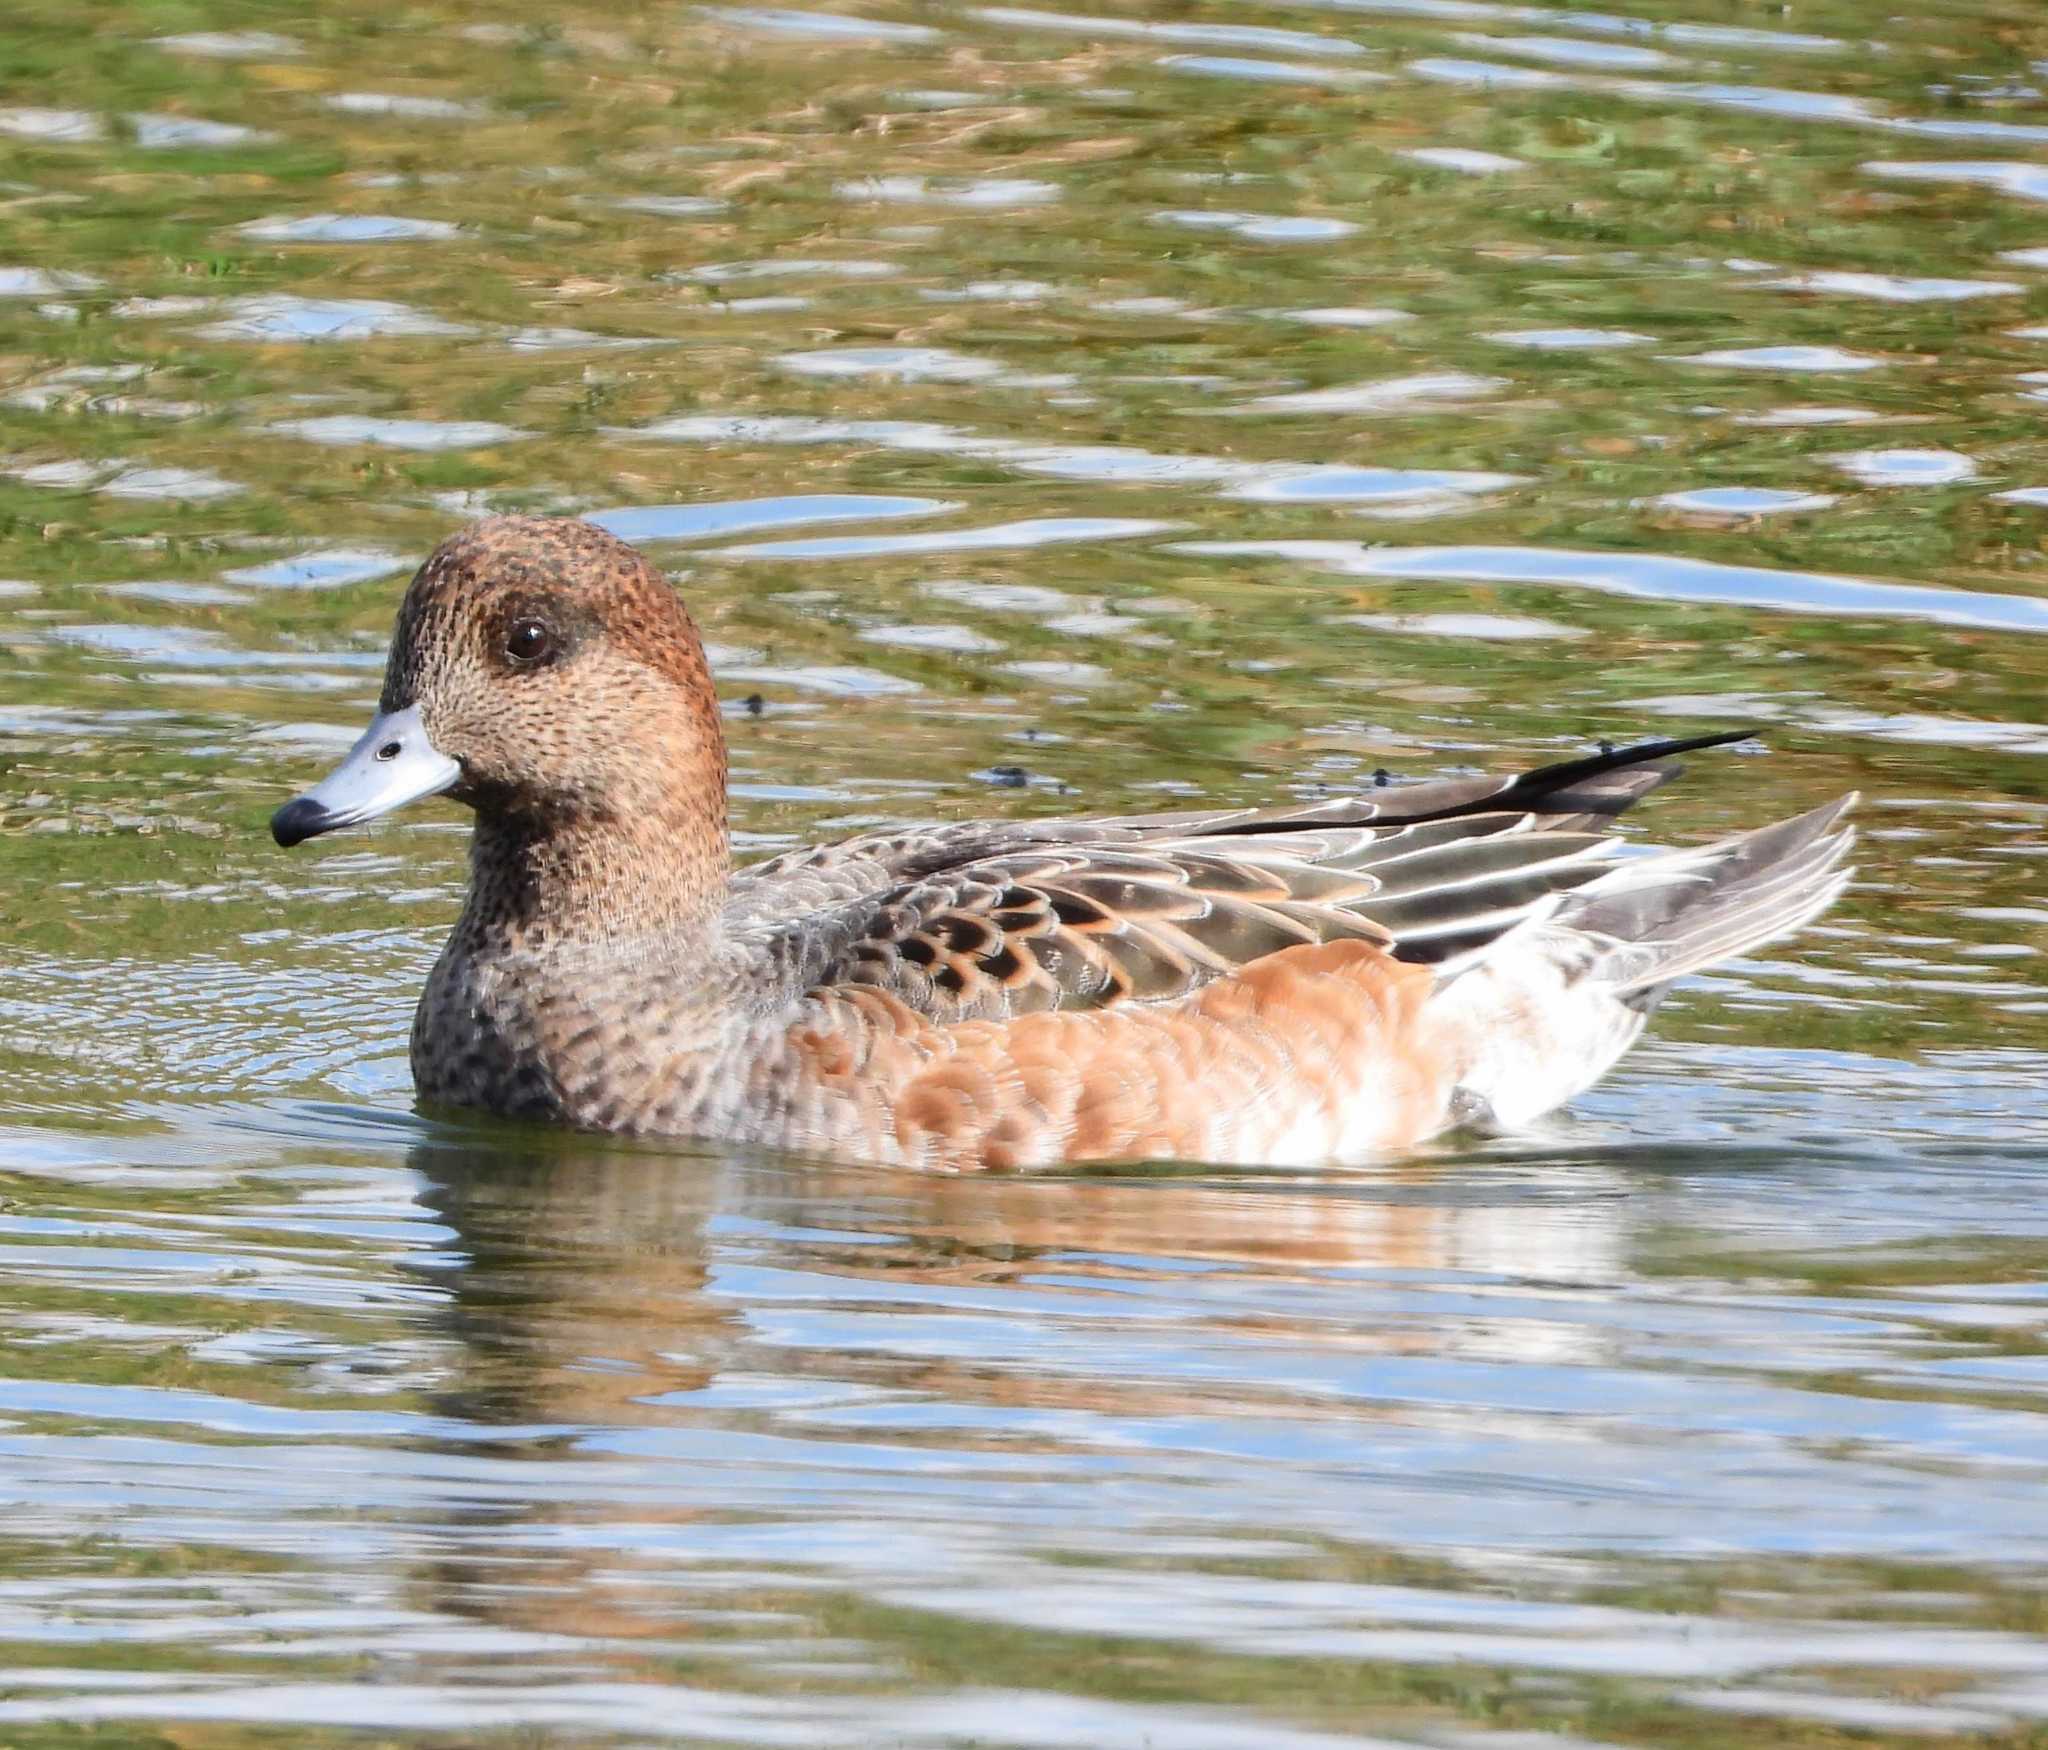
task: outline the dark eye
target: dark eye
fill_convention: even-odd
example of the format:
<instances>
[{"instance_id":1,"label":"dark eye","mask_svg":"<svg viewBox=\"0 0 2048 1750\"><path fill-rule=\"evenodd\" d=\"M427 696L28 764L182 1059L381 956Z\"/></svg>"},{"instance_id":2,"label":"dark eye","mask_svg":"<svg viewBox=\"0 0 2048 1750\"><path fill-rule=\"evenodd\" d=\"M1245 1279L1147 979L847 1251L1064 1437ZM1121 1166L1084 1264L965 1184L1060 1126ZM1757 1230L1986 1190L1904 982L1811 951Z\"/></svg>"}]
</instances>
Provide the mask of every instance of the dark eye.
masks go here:
<instances>
[{"instance_id":1,"label":"dark eye","mask_svg":"<svg viewBox=\"0 0 2048 1750\"><path fill-rule=\"evenodd\" d=\"M543 661L553 653L555 641L552 633L544 622L533 618L523 618L513 622L506 633L504 647L506 655L515 662L530 665Z\"/></svg>"}]
</instances>

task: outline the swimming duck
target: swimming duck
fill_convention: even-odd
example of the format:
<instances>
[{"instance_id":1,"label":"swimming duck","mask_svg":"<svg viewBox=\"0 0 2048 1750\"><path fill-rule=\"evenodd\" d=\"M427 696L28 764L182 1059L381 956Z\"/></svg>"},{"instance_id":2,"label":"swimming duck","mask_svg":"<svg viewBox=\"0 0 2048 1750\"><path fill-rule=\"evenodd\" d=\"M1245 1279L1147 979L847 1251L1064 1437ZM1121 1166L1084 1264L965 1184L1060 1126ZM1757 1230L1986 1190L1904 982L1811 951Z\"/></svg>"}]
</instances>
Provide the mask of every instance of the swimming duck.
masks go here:
<instances>
[{"instance_id":1,"label":"swimming duck","mask_svg":"<svg viewBox=\"0 0 2048 1750\"><path fill-rule=\"evenodd\" d=\"M721 715L696 626L673 588L630 545L574 518L495 517L462 529L427 558L400 606L378 716L331 776L276 811L272 834L285 847L441 793L475 810L468 897L416 1010L410 1061L423 1100L609 1132L721 1139L917 1168L964 1172L1145 1156L1270 1165L1357 1161L1474 1121L1523 1126L1593 1084L1631 1044L1672 980L1783 935L1819 915L1845 887L1849 798L1704 848L1625 856L1603 824L1673 773L1670 756L1741 735L1648 743L1519 774L1413 783L1278 809L904 827L731 868Z\"/></svg>"}]
</instances>

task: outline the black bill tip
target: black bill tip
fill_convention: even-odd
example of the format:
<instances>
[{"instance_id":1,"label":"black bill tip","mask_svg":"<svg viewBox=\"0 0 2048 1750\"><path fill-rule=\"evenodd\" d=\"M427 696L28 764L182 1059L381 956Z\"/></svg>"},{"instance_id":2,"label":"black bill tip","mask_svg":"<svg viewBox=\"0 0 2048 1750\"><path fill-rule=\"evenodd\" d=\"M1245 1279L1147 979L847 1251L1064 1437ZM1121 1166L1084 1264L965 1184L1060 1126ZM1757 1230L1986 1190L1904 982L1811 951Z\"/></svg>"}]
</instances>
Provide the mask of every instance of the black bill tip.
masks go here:
<instances>
[{"instance_id":1,"label":"black bill tip","mask_svg":"<svg viewBox=\"0 0 2048 1750\"><path fill-rule=\"evenodd\" d=\"M309 796L299 796L285 803L272 816L270 826L274 840L280 847L291 848L342 823L326 806Z\"/></svg>"}]
</instances>

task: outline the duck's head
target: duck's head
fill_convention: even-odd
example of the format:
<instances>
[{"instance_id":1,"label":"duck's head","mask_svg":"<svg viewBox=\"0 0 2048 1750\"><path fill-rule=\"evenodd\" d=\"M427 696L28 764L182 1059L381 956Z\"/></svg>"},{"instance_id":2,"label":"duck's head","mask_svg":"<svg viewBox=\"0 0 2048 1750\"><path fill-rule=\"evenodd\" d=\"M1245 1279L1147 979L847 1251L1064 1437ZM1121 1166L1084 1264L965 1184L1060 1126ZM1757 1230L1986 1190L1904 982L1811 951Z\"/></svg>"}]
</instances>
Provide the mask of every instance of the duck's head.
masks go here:
<instances>
[{"instance_id":1,"label":"duck's head","mask_svg":"<svg viewBox=\"0 0 2048 1750\"><path fill-rule=\"evenodd\" d=\"M594 525L576 519L504 516L475 523L442 543L414 576L398 614L378 715L333 773L274 813L272 835L285 847L440 793L473 806L486 823L515 823L534 838L587 826L649 827L724 844L725 755L715 696L698 633L676 593L637 551Z\"/></svg>"}]
</instances>

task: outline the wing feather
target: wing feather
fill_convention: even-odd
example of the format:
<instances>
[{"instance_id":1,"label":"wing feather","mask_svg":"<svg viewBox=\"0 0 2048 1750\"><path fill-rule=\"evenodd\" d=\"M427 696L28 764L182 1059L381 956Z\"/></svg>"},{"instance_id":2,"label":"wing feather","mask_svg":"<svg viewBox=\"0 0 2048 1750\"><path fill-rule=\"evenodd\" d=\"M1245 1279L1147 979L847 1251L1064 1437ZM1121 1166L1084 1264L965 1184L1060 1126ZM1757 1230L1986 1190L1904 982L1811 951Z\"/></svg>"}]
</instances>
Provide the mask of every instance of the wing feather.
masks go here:
<instances>
[{"instance_id":1,"label":"wing feather","mask_svg":"<svg viewBox=\"0 0 2048 1750\"><path fill-rule=\"evenodd\" d=\"M1286 948L1340 939L1372 940L1399 958L1439 963L1469 952L1612 872L1617 842L1588 824L1616 812L1670 774L1666 755L1725 737L1607 753L1521 775L1390 787L1292 809L1037 823L964 824L882 834L778 858L735 876L726 926L759 944L795 990L840 984L874 985L942 1022L1061 1009L1170 1002Z\"/></svg>"}]
</instances>

